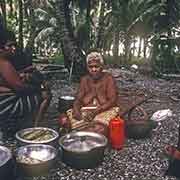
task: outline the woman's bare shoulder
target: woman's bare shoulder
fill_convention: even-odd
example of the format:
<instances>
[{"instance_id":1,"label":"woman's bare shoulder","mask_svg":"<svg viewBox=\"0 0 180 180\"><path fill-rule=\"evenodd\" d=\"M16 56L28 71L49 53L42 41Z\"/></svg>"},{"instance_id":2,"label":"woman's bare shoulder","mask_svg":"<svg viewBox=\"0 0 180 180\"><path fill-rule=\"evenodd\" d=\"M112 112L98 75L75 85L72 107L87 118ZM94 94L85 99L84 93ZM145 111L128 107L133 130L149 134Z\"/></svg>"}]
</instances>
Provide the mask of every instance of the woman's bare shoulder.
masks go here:
<instances>
[{"instance_id":1,"label":"woman's bare shoulder","mask_svg":"<svg viewBox=\"0 0 180 180\"><path fill-rule=\"evenodd\" d=\"M89 75L86 75L82 76L80 81L83 82L84 82L88 81L89 77Z\"/></svg>"},{"instance_id":2,"label":"woman's bare shoulder","mask_svg":"<svg viewBox=\"0 0 180 180\"><path fill-rule=\"evenodd\" d=\"M111 73L107 72L103 72L104 74L104 78L110 80L110 79L114 79Z\"/></svg>"},{"instance_id":3,"label":"woman's bare shoulder","mask_svg":"<svg viewBox=\"0 0 180 180\"><path fill-rule=\"evenodd\" d=\"M6 58L0 57L0 63L1 65L5 65L9 64L8 60Z\"/></svg>"}]
</instances>

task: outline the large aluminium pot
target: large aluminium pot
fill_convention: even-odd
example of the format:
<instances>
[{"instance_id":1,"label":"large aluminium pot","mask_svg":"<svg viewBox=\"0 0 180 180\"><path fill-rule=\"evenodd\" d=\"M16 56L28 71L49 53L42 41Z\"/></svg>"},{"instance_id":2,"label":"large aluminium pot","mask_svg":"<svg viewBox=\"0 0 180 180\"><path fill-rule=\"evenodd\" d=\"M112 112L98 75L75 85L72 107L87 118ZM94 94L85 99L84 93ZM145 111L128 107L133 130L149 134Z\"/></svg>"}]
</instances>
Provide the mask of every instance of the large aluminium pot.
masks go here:
<instances>
[{"instance_id":1,"label":"large aluminium pot","mask_svg":"<svg viewBox=\"0 0 180 180\"><path fill-rule=\"evenodd\" d=\"M11 151L7 148L3 146L0 146L0 180L10 180L14 179L14 165L12 156Z\"/></svg>"},{"instance_id":2,"label":"large aluminium pot","mask_svg":"<svg viewBox=\"0 0 180 180\"><path fill-rule=\"evenodd\" d=\"M61 113L64 113L69 109L73 107L73 103L75 99L75 97L73 96L63 96L59 97L58 107L58 111Z\"/></svg>"},{"instance_id":3,"label":"large aluminium pot","mask_svg":"<svg viewBox=\"0 0 180 180\"><path fill-rule=\"evenodd\" d=\"M78 132L74 132L67 134L64 136L60 138L59 143L62 150L62 158L63 162L72 167L77 169L92 168L96 167L97 166L103 161L104 155L104 151L106 147L108 142L107 138L103 135L97 133L91 132L80 131Z\"/></svg>"},{"instance_id":4,"label":"large aluminium pot","mask_svg":"<svg viewBox=\"0 0 180 180\"><path fill-rule=\"evenodd\" d=\"M15 153L17 168L18 175L19 174L23 176L37 176L47 174L51 168L53 168L56 162L57 156L57 151L53 146L42 144L32 144L28 145L22 146L16 149Z\"/></svg>"}]
</instances>

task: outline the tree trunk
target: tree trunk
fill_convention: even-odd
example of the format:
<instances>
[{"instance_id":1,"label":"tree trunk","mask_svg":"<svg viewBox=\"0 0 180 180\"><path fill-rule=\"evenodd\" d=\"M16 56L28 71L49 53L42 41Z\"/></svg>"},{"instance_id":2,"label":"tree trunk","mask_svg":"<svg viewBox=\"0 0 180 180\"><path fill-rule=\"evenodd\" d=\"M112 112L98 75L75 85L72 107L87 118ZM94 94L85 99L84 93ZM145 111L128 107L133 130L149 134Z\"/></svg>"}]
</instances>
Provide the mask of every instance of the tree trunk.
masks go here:
<instances>
[{"instance_id":1,"label":"tree trunk","mask_svg":"<svg viewBox=\"0 0 180 180\"><path fill-rule=\"evenodd\" d=\"M147 37L144 37L144 44L143 55L145 59L147 58L147 54L145 53L147 53L148 39Z\"/></svg>"},{"instance_id":2,"label":"tree trunk","mask_svg":"<svg viewBox=\"0 0 180 180\"><path fill-rule=\"evenodd\" d=\"M86 68L85 57L82 52L80 48L78 46L76 41L75 40L73 32L72 25L70 20L69 7L70 0L57 0L56 11L59 29L59 35L58 33L62 46L62 50L64 55L64 59L65 65L70 71L70 69L73 61L73 74L80 76L86 72Z\"/></svg>"},{"instance_id":3,"label":"tree trunk","mask_svg":"<svg viewBox=\"0 0 180 180\"><path fill-rule=\"evenodd\" d=\"M114 59L117 59L119 54L119 39L120 41L119 34L119 28L117 28L115 32L114 39L113 52Z\"/></svg>"},{"instance_id":4,"label":"tree trunk","mask_svg":"<svg viewBox=\"0 0 180 180\"><path fill-rule=\"evenodd\" d=\"M33 53L34 49L34 42L35 38L37 35L38 34L36 30L35 18L34 11L31 1L30 0L27 8L29 9L29 13L26 15L29 17L27 17L29 21L29 28L30 34L27 44L25 48L25 51L27 51L31 54Z\"/></svg>"},{"instance_id":5,"label":"tree trunk","mask_svg":"<svg viewBox=\"0 0 180 180\"><path fill-rule=\"evenodd\" d=\"M142 43L142 39L143 41L142 37L140 37L138 50L138 57L142 56L141 55Z\"/></svg>"},{"instance_id":6,"label":"tree trunk","mask_svg":"<svg viewBox=\"0 0 180 180\"><path fill-rule=\"evenodd\" d=\"M19 41L18 41L20 49L23 49L23 4L22 0L18 0L19 8Z\"/></svg>"},{"instance_id":7,"label":"tree trunk","mask_svg":"<svg viewBox=\"0 0 180 180\"><path fill-rule=\"evenodd\" d=\"M88 0L88 3L86 11L86 21L88 32L87 30L88 34L88 38L86 44L86 52L90 47L90 43L91 35L90 34L91 30L90 32L91 27L90 20L90 16L91 4L91 0Z\"/></svg>"},{"instance_id":8,"label":"tree trunk","mask_svg":"<svg viewBox=\"0 0 180 180\"><path fill-rule=\"evenodd\" d=\"M105 29L104 24L104 17L105 5L105 1L101 1L101 6L99 18L99 21L97 29L97 37L96 44L96 48L102 49L103 45L103 41L102 43L104 34L104 27Z\"/></svg>"},{"instance_id":9,"label":"tree trunk","mask_svg":"<svg viewBox=\"0 0 180 180\"><path fill-rule=\"evenodd\" d=\"M6 0L0 0L0 6L2 11L3 21L4 27L8 26L7 25L7 21L6 14L7 16L6 7Z\"/></svg>"},{"instance_id":10,"label":"tree trunk","mask_svg":"<svg viewBox=\"0 0 180 180\"><path fill-rule=\"evenodd\" d=\"M130 50L130 39L127 33L125 37L124 46L125 50L123 51L125 52L124 55L124 63L127 64L129 60Z\"/></svg>"},{"instance_id":11,"label":"tree trunk","mask_svg":"<svg viewBox=\"0 0 180 180\"><path fill-rule=\"evenodd\" d=\"M10 13L9 14L10 17L13 17L13 0L9 0Z\"/></svg>"},{"instance_id":12,"label":"tree trunk","mask_svg":"<svg viewBox=\"0 0 180 180\"><path fill-rule=\"evenodd\" d=\"M132 52L133 58L135 56L136 44L136 40L134 36L133 41L133 47Z\"/></svg>"}]
</instances>

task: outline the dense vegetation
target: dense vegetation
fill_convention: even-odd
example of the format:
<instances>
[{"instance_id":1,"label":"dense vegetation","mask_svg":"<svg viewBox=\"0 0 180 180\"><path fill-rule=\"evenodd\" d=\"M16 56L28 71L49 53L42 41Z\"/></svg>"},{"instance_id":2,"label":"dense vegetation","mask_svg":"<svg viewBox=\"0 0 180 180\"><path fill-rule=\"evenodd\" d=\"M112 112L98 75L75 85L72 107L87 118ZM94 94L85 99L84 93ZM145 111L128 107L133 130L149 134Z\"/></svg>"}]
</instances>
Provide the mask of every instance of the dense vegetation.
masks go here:
<instances>
[{"instance_id":1,"label":"dense vegetation","mask_svg":"<svg viewBox=\"0 0 180 180\"><path fill-rule=\"evenodd\" d=\"M85 54L91 49L97 49L103 53L107 60L117 64L122 64L143 63L151 65L157 73L178 72L180 66L178 53L180 49L180 42L179 38L180 32L180 0L1 0L0 5L1 28L9 29L15 32L20 47L42 56L47 56L48 58L57 62L63 59L66 66L69 68L72 62L75 62L75 71L79 73L84 67Z\"/></svg>"}]
</instances>

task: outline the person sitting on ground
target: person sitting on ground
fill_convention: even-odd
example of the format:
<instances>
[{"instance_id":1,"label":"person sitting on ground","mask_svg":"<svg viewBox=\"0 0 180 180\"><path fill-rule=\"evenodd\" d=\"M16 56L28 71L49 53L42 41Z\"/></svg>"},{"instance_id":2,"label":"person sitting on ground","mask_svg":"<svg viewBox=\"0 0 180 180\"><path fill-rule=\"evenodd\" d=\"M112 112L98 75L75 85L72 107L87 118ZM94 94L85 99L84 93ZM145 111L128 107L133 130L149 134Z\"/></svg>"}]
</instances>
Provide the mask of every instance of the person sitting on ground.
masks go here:
<instances>
[{"instance_id":1,"label":"person sitting on ground","mask_svg":"<svg viewBox=\"0 0 180 180\"><path fill-rule=\"evenodd\" d=\"M21 116L21 119L26 118L32 115L32 114L36 115L35 118L35 124L41 120L42 116L47 109L49 105L51 97L51 93L47 93L47 89L46 88L42 88L43 79L39 80L39 84L37 86L37 80L36 82L32 82L32 81L34 75L30 76L23 76L22 78L11 63L11 56L13 55L13 51L8 51L3 47L1 45L0 54L0 102L1 106L0 107L0 119L1 127L6 124L6 120L11 119L17 119ZM23 123L21 124L25 123L27 122L21 122Z\"/></svg>"},{"instance_id":2,"label":"person sitting on ground","mask_svg":"<svg viewBox=\"0 0 180 180\"><path fill-rule=\"evenodd\" d=\"M14 33L11 31L7 30L6 33L6 41L4 46L5 50L13 52L10 58L11 63L17 71L22 72L20 71L25 71L26 69L30 70L31 67L32 69L32 55L29 55L23 51L23 50L19 48L16 42L16 38Z\"/></svg>"},{"instance_id":3,"label":"person sitting on ground","mask_svg":"<svg viewBox=\"0 0 180 180\"><path fill-rule=\"evenodd\" d=\"M76 99L73 105L73 109L67 110L67 114L70 124L71 129L82 128L86 126L91 122L97 122L107 127L111 119L118 115L119 109L117 106L118 90L115 81L112 76L112 75L107 72L103 72L104 66L104 62L103 58L100 53L96 52L91 52L86 59L88 74L82 77L80 81L80 84Z\"/></svg>"}]
</instances>

